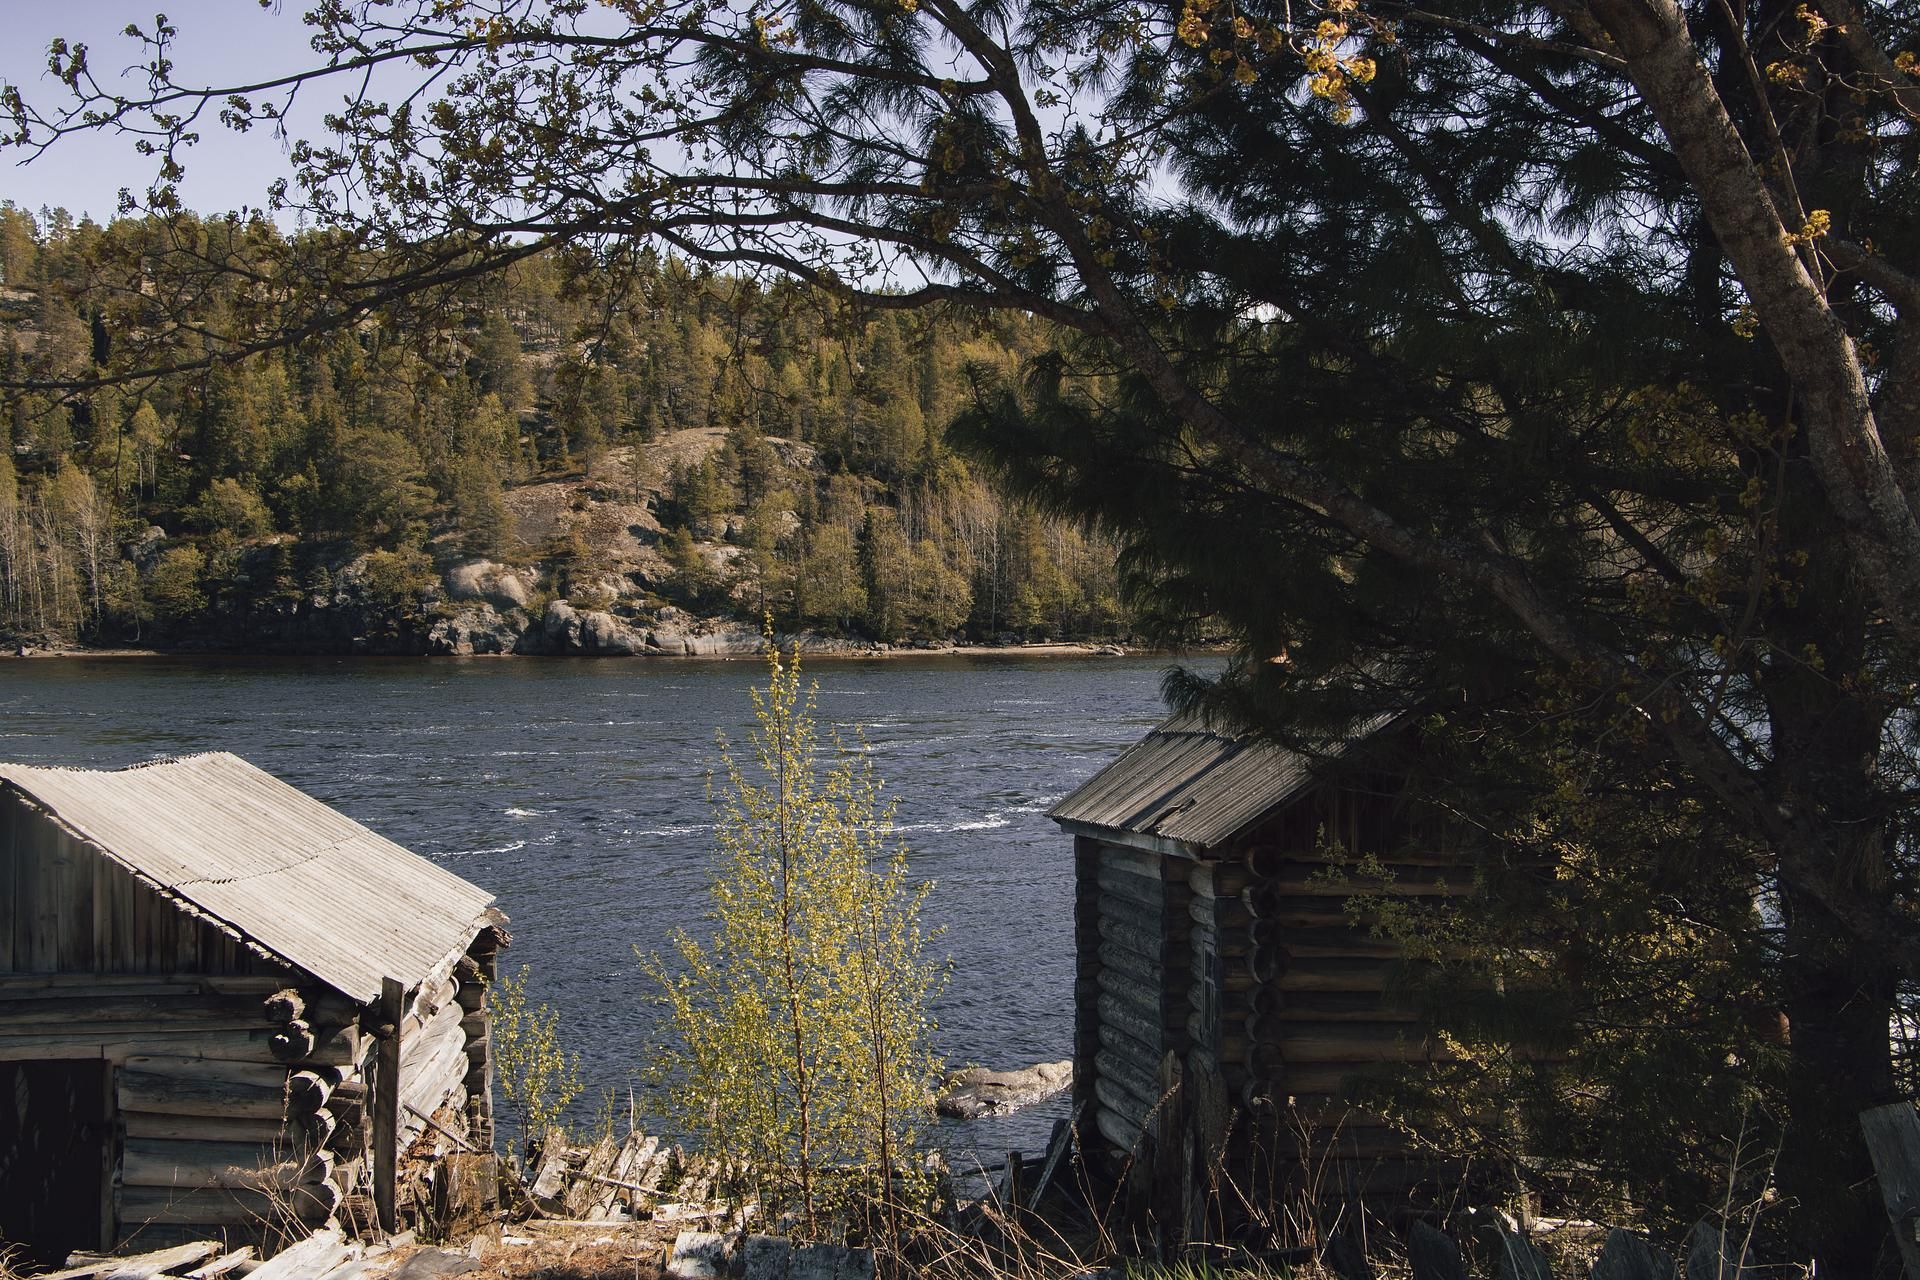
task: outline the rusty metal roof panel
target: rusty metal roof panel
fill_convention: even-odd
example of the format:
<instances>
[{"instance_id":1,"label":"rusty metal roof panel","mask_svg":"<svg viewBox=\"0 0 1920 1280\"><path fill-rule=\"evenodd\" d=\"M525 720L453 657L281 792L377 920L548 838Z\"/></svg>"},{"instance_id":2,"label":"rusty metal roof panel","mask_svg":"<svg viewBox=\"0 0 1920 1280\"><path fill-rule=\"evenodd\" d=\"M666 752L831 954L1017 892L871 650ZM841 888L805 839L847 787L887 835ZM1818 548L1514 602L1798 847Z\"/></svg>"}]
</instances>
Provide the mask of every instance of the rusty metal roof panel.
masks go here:
<instances>
[{"instance_id":1,"label":"rusty metal roof panel","mask_svg":"<svg viewBox=\"0 0 1920 1280\"><path fill-rule=\"evenodd\" d=\"M1199 713L1176 713L1048 811L1060 823L1171 840L1200 850L1222 844L1303 791L1311 781L1315 758L1245 733L1213 727ZM1318 758L1338 755L1347 743L1366 738L1396 717L1384 714L1365 722L1320 752Z\"/></svg>"},{"instance_id":2,"label":"rusty metal roof panel","mask_svg":"<svg viewBox=\"0 0 1920 1280\"><path fill-rule=\"evenodd\" d=\"M171 895L229 926L250 942L360 1001L378 996L383 976L415 983L448 955L469 945L494 897L235 755L213 752L107 771L0 763L0 780L19 790L108 857Z\"/></svg>"}]
</instances>

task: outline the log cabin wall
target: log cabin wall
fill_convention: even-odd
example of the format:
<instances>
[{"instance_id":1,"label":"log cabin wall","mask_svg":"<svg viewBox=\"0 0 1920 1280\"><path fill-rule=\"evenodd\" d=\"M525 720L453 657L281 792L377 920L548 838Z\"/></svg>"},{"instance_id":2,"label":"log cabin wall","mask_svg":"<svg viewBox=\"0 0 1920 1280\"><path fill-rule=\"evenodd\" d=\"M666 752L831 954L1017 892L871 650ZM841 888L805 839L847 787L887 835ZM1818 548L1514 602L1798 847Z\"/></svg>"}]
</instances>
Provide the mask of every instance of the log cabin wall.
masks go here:
<instances>
[{"instance_id":1,"label":"log cabin wall","mask_svg":"<svg viewBox=\"0 0 1920 1280\"><path fill-rule=\"evenodd\" d=\"M1349 1101L1359 1081L1410 1062L1439 1061L1445 1052L1429 1028L1392 991L1408 962L1399 943L1374 936L1350 907L1358 889L1426 897L1470 891L1470 883L1447 853L1422 842L1394 801L1393 781L1375 778L1314 790L1285 807L1235 844L1246 883L1240 899L1251 940L1246 1031L1248 1077L1239 1094L1248 1106L1250 1138L1273 1151L1275 1176L1284 1182L1290 1166L1311 1166L1329 1190L1352 1195L1404 1195L1409 1185L1430 1179L1443 1171L1429 1158L1416 1158L1403 1135ZM1367 878L1340 865L1354 855L1366 857L1387 873L1387 881Z\"/></svg>"},{"instance_id":2,"label":"log cabin wall","mask_svg":"<svg viewBox=\"0 0 1920 1280\"><path fill-rule=\"evenodd\" d=\"M1363 1078L1413 1062L1443 1060L1444 1047L1393 991L1407 962L1401 946L1370 934L1352 899L1367 889L1426 898L1473 891L1449 846L1450 829L1422 833L1403 802L1401 777L1350 767L1325 780L1318 765L1393 725L1393 717L1375 717L1314 759L1180 712L1049 810L1076 841L1076 1092L1081 1148L1110 1173L1127 1173L1126 1204L1171 1239L1233 1230L1234 1205L1265 1204L1269 1215L1297 1210L1310 1184L1316 1194L1403 1207L1430 1189L1456 1186L1460 1170L1415 1151L1398 1131L1352 1104ZM1370 882L1350 863L1369 858L1385 876Z\"/></svg>"},{"instance_id":3,"label":"log cabin wall","mask_svg":"<svg viewBox=\"0 0 1920 1280\"><path fill-rule=\"evenodd\" d=\"M13 795L0 795L0 1039L0 1063L108 1063L112 1132L107 1145L97 1248L148 1229L149 1236L239 1231L275 1218L323 1221L340 1201L339 1188L328 1185L334 1159L314 1134L314 1112L288 1086L300 1073L338 1075L353 1053L353 1037L336 1034L290 1047L264 1008L266 999L295 978L288 969L260 956L214 921L187 912Z\"/></svg>"},{"instance_id":4,"label":"log cabin wall","mask_svg":"<svg viewBox=\"0 0 1920 1280\"><path fill-rule=\"evenodd\" d=\"M309 974L263 955L230 927L160 891L66 829L21 795L0 790L0 1086L0 1104L23 1112L0 1119L13 1150L0 1151L0 1200L45 1178L23 1155L34 1133L56 1128L58 1117L29 1118L50 1099L102 1080L101 1116L83 1126L98 1155L96 1228L63 1238L65 1248L98 1248L132 1240L156 1246L191 1237L274 1244L342 1213L352 1226L369 1226L374 1136L370 1101L379 1036L358 1003ZM489 926L412 988L398 1036L400 1113L392 1133L398 1161L416 1187L428 1187L427 1161L444 1152L445 1135L429 1127L429 1116L473 1150L491 1149L491 1076L484 983L492 975L500 934ZM0 1212L0 1235L34 1228L33 1214Z\"/></svg>"},{"instance_id":5,"label":"log cabin wall","mask_svg":"<svg viewBox=\"0 0 1920 1280\"><path fill-rule=\"evenodd\" d=\"M1189 939L1192 926L1187 860L1103 842L1086 841L1084 857L1090 876L1082 880L1083 926L1079 944L1081 990L1077 1018L1076 1061L1090 1068L1076 1075L1077 1088L1096 1132L1120 1154L1136 1153L1163 1094L1162 1067L1167 1053L1184 1054L1187 1048L1192 966Z\"/></svg>"}]
</instances>

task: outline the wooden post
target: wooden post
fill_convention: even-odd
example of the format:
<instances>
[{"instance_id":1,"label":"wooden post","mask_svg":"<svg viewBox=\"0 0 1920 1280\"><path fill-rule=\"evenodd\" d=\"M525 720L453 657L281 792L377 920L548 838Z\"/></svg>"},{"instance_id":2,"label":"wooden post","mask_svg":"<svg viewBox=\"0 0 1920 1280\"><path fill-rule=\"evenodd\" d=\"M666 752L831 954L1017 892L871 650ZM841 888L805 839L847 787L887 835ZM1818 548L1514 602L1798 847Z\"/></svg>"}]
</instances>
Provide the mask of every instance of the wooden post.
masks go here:
<instances>
[{"instance_id":1,"label":"wooden post","mask_svg":"<svg viewBox=\"0 0 1920 1280\"><path fill-rule=\"evenodd\" d=\"M387 1033L377 1044L373 1088L374 1197L376 1214L381 1230L390 1235L397 1233L396 1187L400 1113L400 1085L401 1035L404 1006L404 987L398 979L384 977L377 1021Z\"/></svg>"},{"instance_id":2,"label":"wooden post","mask_svg":"<svg viewBox=\"0 0 1920 1280\"><path fill-rule=\"evenodd\" d=\"M1912 1101L1902 1101L1863 1111L1860 1116L1862 1130L1878 1179L1908 1280L1920 1280L1920 1116Z\"/></svg>"}]
</instances>

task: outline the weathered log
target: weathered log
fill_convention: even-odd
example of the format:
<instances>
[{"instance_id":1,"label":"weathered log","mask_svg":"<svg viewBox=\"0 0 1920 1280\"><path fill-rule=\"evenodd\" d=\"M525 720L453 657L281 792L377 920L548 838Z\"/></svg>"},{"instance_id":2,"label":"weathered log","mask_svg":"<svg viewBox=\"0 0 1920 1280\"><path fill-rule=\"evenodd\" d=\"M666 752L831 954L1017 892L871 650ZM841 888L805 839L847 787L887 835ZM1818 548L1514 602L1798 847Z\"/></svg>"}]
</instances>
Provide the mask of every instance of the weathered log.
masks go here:
<instances>
[{"instance_id":1,"label":"weathered log","mask_svg":"<svg viewBox=\"0 0 1920 1280\"><path fill-rule=\"evenodd\" d=\"M272 1193L223 1188L182 1190L177 1188L123 1187L119 1197L119 1219L124 1224L226 1226L254 1228L295 1223L310 1225L325 1222L339 1206L340 1192L330 1181Z\"/></svg>"},{"instance_id":2,"label":"weathered log","mask_svg":"<svg viewBox=\"0 0 1920 1280\"><path fill-rule=\"evenodd\" d=\"M379 1228L390 1234L398 1230L396 1187L400 1119L401 1039L399 1032L405 990L399 981L388 976L383 981L375 1022L392 1027L392 1031L378 1042L372 1082L370 1140L373 1151L373 1196Z\"/></svg>"},{"instance_id":3,"label":"weathered log","mask_svg":"<svg viewBox=\"0 0 1920 1280\"><path fill-rule=\"evenodd\" d=\"M90 1035L123 1036L151 1033L155 1028L250 1031L261 1027L257 1009L249 997L189 994L169 996L123 996L116 998L65 994L55 997L24 999L0 999L0 1034L15 1036L65 1033L84 1026Z\"/></svg>"},{"instance_id":4,"label":"weathered log","mask_svg":"<svg viewBox=\"0 0 1920 1280\"><path fill-rule=\"evenodd\" d=\"M274 1056L283 1062L295 1062L308 1058L317 1046L317 1039L312 1026L303 1020L296 1019L289 1022L271 1037L271 1049Z\"/></svg>"},{"instance_id":5,"label":"weathered log","mask_svg":"<svg viewBox=\"0 0 1920 1280\"><path fill-rule=\"evenodd\" d=\"M1169 1019L1163 1011L1159 993L1156 989L1144 987L1118 971L1104 971L1095 978L1096 1000L1103 996L1125 1003L1138 1013L1140 1017L1149 1019L1160 1025L1165 1025Z\"/></svg>"},{"instance_id":6,"label":"weathered log","mask_svg":"<svg viewBox=\"0 0 1920 1280\"><path fill-rule=\"evenodd\" d=\"M306 998L297 990L292 988L284 988L268 996L263 1003L263 1014L266 1021L277 1024L289 1023L304 1018L307 1010Z\"/></svg>"},{"instance_id":7,"label":"weathered log","mask_svg":"<svg viewBox=\"0 0 1920 1280\"><path fill-rule=\"evenodd\" d=\"M1233 863L1197 862L1189 871L1187 881L1189 891L1197 897L1213 899L1231 899L1237 897L1248 883L1248 873L1243 864Z\"/></svg>"},{"instance_id":8,"label":"weathered log","mask_svg":"<svg viewBox=\"0 0 1920 1280\"><path fill-rule=\"evenodd\" d=\"M1391 878L1383 880L1354 873L1344 873L1327 863L1289 862L1269 882L1280 897L1351 897L1365 893L1376 893L1390 897L1454 897L1471 895L1474 891L1470 872L1454 867L1418 867L1391 865L1385 868Z\"/></svg>"},{"instance_id":9,"label":"weathered log","mask_svg":"<svg viewBox=\"0 0 1920 1280\"><path fill-rule=\"evenodd\" d=\"M1404 948L1395 940L1370 936L1364 929L1349 928L1287 928L1283 940L1288 951L1296 957L1304 959L1322 956L1394 959L1404 955Z\"/></svg>"},{"instance_id":10,"label":"weathered log","mask_svg":"<svg viewBox=\"0 0 1920 1280\"><path fill-rule=\"evenodd\" d=\"M1103 896L1100 905L1100 922L1103 930L1107 924L1120 924L1153 941L1141 948L1151 954L1162 950L1170 939L1186 939L1193 926L1183 904L1169 906L1168 910L1153 909L1113 896Z\"/></svg>"},{"instance_id":11,"label":"weathered log","mask_svg":"<svg viewBox=\"0 0 1920 1280\"><path fill-rule=\"evenodd\" d=\"M1115 1145L1120 1151L1130 1154L1139 1154L1145 1130L1137 1121L1104 1105L1094 1107L1095 1126L1099 1133Z\"/></svg>"},{"instance_id":12,"label":"weathered log","mask_svg":"<svg viewBox=\"0 0 1920 1280\"><path fill-rule=\"evenodd\" d=\"M81 973L0 973L0 998L58 998L78 994L85 998L162 995L199 995L252 996L256 1001L287 984L287 976L207 974L104 974L89 972Z\"/></svg>"},{"instance_id":13,"label":"weathered log","mask_svg":"<svg viewBox=\"0 0 1920 1280\"><path fill-rule=\"evenodd\" d=\"M1378 1061L1386 1062L1447 1061L1453 1057L1437 1039L1417 1031L1410 1032L1408 1024L1377 1024L1342 1022L1285 1022L1279 1042L1289 1063Z\"/></svg>"},{"instance_id":14,"label":"weathered log","mask_svg":"<svg viewBox=\"0 0 1920 1280\"><path fill-rule=\"evenodd\" d=\"M293 1139L294 1132L278 1119L242 1118L220 1115L157 1113L125 1111L121 1113L127 1139L159 1139L266 1145L283 1144Z\"/></svg>"},{"instance_id":15,"label":"weathered log","mask_svg":"<svg viewBox=\"0 0 1920 1280\"><path fill-rule=\"evenodd\" d=\"M1280 982L1287 973L1292 958L1281 947L1256 947L1250 950L1247 960L1247 969L1256 983L1273 984Z\"/></svg>"},{"instance_id":16,"label":"weathered log","mask_svg":"<svg viewBox=\"0 0 1920 1280\"><path fill-rule=\"evenodd\" d=\"M1156 1046L1165 1045L1165 1025L1159 1016L1145 1014L1132 1005L1116 999L1110 994L1102 994L1097 1003L1097 1009L1103 1021L1113 1024L1141 1043Z\"/></svg>"},{"instance_id":17,"label":"weathered log","mask_svg":"<svg viewBox=\"0 0 1920 1280\"><path fill-rule=\"evenodd\" d=\"M1408 1023L1421 1021L1420 1015L1377 992L1283 991L1275 986L1260 989L1262 1010L1266 1015L1292 1021L1358 1021Z\"/></svg>"},{"instance_id":18,"label":"weathered log","mask_svg":"<svg viewBox=\"0 0 1920 1280\"><path fill-rule=\"evenodd\" d=\"M1098 933L1104 941L1133 952L1154 964L1165 951L1169 940L1158 928L1115 918L1103 912L1098 923Z\"/></svg>"},{"instance_id":19,"label":"weathered log","mask_svg":"<svg viewBox=\"0 0 1920 1280\"><path fill-rule=\"evenodd\" d=\"M286 1114L286 1099L283 1089L261 1089L224 1080L152 1073L129 1069L117 1072L117 1093L119 1110L181 1115L204 1115L263 1120L281 1120Z\"/></svg>"},{"instance_id":20,"label":"weathered log","mask_svg":"<svg viewBox=\"0 0 1920 1280\"><path fill-rule=\"evenodd\" d=\"M1099 1044L1116 1052L1136 1057L1143 1062L1157 1062L1161 1053L1157 1043L1148 1043L1137 1039L1112 1023L1103 1021L1097 1025L1096 1033Z\"/></svg>"},{"instance_id":21,"label":"weathered log","mask_svg":"<svg viewBox=\"0 0 1920 1280\"><path fill-rule=\"evenodd\" d=\"M420 1055L403 1055L400 1102L430 1114L440 1106L443 1098L463 1081L468 1071L468 1064L456 1022L453 1036L441 1037L434 1046L424 1046Z\"/></svg>"},{"instance_id":22,"label":"weathered log","mask_svg":"<svg viewBox=\"0 0 1920 1280\"><path fill-rule=\"evenodd\" d=\"M320 1110L299 1118L299 1127L307 1142L315 1148L332 1145L332 1141L341 1123L337 1116L331 1110ZM336 1151L342 1148L335 1146Z\"/></svg>"},{"instance_id":23,"label":"weathered log","mask_svg":"<svg viewBox=\"0 0 1920 1280\"><path fill-rule=\"evenodd\" d=\"M1160 1092L1157 1088L1145 1096L1137 1095L1114 1077L1096 1075L1094 1082L1094 1095L1102 1106L1124 1116L1144 1123L1147 1117L1153 1114L1160 1098Z\"/></svg>"},{"instance_id":24,"label":"weathered log","mask_svg":"<svg viewBox=\"0 0 1920 1280\"><path fill-rule=\"evenodd\" d=\"M1157 1077L1153 1070L1138 1060L1110 1050L1096 1052L1094 1060L1096 1075L1113 1079L1130 1095L1151 1104L1158 1096Z\"/></svg>"},{"instance_id":25,"label":"weathered log","mask_svg":"<svg viewBox=\"0 0 1920 1280\"><path fill-rule=\"evenodd\" d=\"M159 1076L173 1076L192 1081L222 1081L249 1088L279 1092L284 1091L289 1073L287 1067L265 1060L248 1062L148 1054L128 1056L122 1063L123 1069Z\"/></svg>"},{"instance_id":26,"label":"weathered log","mask_svg":"<svg viewBox=\"0 0 1920 1280\"><path fill-rule=\"evenodd\" d=\"M1292 958L1287 961L1275 980L1284 991L1363 991L1380 992L1386 989L1395 975L1395 962L1374 959Z\"/></svg>"},{"instance_id":27,"label":"weathered log","mask_svg":"<svg viewBox=\"0 0 1920 1280\"><path fill-rule=\"evenodd\" d=\"M1103 942L1098 947L1097 958L1100 969L1112 969L1124 974L1134 981L1147 985L1156 985L1162 981L1164 970L1153 958L1127 946L1112 942Z\"/></svg>"},{"instance_id":28,"label":"weathered log","mask_svg":"<svg viewBox=\"0 0 1920 1280\"><path fill-rule=\"evenodd\" d=\"M265 1192L279 1191L323 1181L332 1171L335 1157L329 1152L234 1144L136 1139L129 1139L124 1144L120 1175L123 1186L191 1188L232 1188Z\"/></svg>"},{"instance_id":29,"label":"weathered log","mask_svg":"<svg viewBox=\"0 0 1920 1280\"><path fill-rule=\"evenodd\" d=\"M325 1107L335 1086L334 1082L317 1070L303 1070L292 1073L287 1079L288 1110L293 1114L304 1115L318 1111Z\"/></svg>"},{"instance_id":30,"label":"weathered log","mask_svg":"<svg viewBox=\"0 0 1920 1280\"><path fill-rule=\"evenodd\" d=\"M1097 867L1102 870L1116 869L1154 880L1164 880L1171 860L1154 853L1116 845L1102 844L1097 852Z\"/></svg>"},{"instance_id":31,"label":"weathered log","mask_svg":"<svg viewBox=\"0 0 1920 1280\"><path fill-rule=\"evenodd\" d=\"M1243 904L1230 899L1214 899L1196 896L1188 904L1189 917L1197 924L1210 927L1216 931L1233 930L1245 930L1255 919Z\"/></svg>"},{"instance_id":32,"label":"weathered log","mask_svg":"<svg viewBox=\"0 0 1920 1280\"><path fill-rule=\"evenodd\" d=\"M449 1006L459 1009L458 996L459 985L449 972L435 975L422 982L409 1007L401 1024L402 1038L410 1036L420 1027L434 1020Z\"/></svg>"},{"instance_id":33,"label":"weathered log","mask_svg":"<svg viewBox=\"0 0 1920 1280\"><path fill-rule=\"evenodd\" d=\"M1273 875L1281 864L1290 857L1282 847L1269 843L1251 845L1246 851L1245 862L1251 880L1257 882Z\"/></svg>"},{"instance_id":34,"label":"weathered log","mask_svg":"<svg viewBox=\"0 0 1920 1280\"><path fill-rule=\"evenodd\" d=\"M282 1062L307 1066L318 1064L339 1067L344 1070L352 1067L358 1062L361 1039L358 1024L330 1028L296 1021L272 1035L270 1048L273 1056Z\"/></svg>"},{"instance_id":35,"label":"weathered log","mask_svg":"<svg viewBox=\"0 0 1920 1280\"><path fill-rule=\"evenodd\" d=\"M1104 900L1122 900L1157 914L1164 906L1167 897L1164 884L1158 877L1147 877L1122 868L1103 866L1096 872L1095 881Z\"/></svg>"}]
</instances>

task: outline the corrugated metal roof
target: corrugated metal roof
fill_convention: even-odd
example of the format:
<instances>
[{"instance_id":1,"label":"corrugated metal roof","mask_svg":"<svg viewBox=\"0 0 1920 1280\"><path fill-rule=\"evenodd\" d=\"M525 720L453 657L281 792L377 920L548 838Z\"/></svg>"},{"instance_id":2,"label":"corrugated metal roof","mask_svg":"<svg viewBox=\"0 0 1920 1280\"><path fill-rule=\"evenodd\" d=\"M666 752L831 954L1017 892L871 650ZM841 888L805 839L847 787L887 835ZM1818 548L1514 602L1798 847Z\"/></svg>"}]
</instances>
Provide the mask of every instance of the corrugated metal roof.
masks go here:
<instances>
[{"instance_id":1,"label":"corrugated metal roof","mask_svg":"<svg viewBox=\"0 0 1920 1280\"><path fill-rule=\"evenodd\" d=\"M1299 793L1310 783L1313 758L1251 735L1212 728L1200 713L1184 712L1171 716L1117 759L1050 809L1048 815L1058 822L1164 839L1198 849L1210 848L1228 840ZM1370 719L1322 750L1321 758L1339 755L1346 745L1369 736L1397 717L1387 714Z\"/></svg>"},{"instance_id":2,"label":"corrugated metal roof","mask_svg":"<svg viewBox=\"0 0 1920 1280\"><path fill-rule=\"evenodd\" d=\"M110 771L0 763L0 779L23 792L112 859L235 929L274 955L360 1001L374 999L387 975L412 985L472 938L494 896L424 859L235 755L211 752Z\"/></svg>"}]
</instances>

